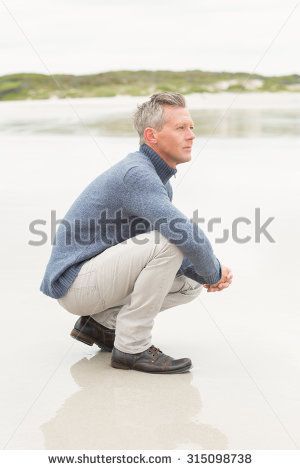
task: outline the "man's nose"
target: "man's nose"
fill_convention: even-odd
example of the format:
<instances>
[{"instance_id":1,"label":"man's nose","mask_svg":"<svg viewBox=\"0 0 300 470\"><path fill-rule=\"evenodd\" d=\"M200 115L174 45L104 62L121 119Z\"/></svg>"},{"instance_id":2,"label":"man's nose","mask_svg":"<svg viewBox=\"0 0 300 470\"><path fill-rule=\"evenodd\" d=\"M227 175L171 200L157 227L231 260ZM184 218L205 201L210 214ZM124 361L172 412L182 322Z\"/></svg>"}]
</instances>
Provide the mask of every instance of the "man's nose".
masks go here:
<instances>
[{"instance_id":1,"label":"man's nose","mask_svg":"<svg viewBox=\"0 0 300 470\"><path fill-rule=\"evenodd\" d=\"M195 139L195 135L192 129L189 129L188 133L186 137L188 140L192 140Z\"/></svg>"}]
</instances>

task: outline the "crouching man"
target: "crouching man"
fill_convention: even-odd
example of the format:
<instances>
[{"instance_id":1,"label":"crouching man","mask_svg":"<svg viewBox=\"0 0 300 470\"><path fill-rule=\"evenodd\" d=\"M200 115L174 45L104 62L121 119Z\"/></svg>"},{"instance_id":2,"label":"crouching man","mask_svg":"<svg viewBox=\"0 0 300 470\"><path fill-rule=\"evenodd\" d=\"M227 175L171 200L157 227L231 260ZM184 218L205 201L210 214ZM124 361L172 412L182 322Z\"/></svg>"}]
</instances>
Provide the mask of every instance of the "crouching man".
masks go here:
<instances>
[{"instance_id":1,"label":"crouching man","mask_svg":"<svg viewBox=\"0 0 300 470\"><path fill-rule=\"evenodd\" d=\"M158 93L137 108L134 118L134 124L140 138L140 149L129 154L108 170L96 177L77 198L58 227L51 255L40 288L43 293L58 300L59 304L69 312L79 316L71 333L71 337L90 345L97 344L100 348L112 352L111 367L154 373L179 373L188 371L192 365L190 358L175 359L165 354L151 343L151 333L156 315L161 311L190 301L196 298L204 287L211 293L229 287L233 275L227 267L222 266L214 254L210 243L203 231L172 204L172 188L169 180L175 175L177 165L190 161L194 138L193 123L183 96L176 93Z\"/></svg>"}]
</instances>

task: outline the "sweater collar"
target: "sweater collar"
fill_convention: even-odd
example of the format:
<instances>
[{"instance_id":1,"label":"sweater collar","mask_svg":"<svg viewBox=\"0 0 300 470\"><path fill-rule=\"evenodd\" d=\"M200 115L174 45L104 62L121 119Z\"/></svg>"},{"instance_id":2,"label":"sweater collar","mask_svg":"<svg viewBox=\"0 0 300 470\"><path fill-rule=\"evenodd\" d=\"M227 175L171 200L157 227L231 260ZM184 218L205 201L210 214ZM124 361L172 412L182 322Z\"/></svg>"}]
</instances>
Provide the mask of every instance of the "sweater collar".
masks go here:
<instances>
[{"instance_id":1,"label":"sweater collar","mask_svg":"<svg viewBox=\"0 0 300 470\"><path fill-rule=\"evenodd\" d=\"M170 167L153 149L146 144L145 143L140 146L140 151L150 159L158 175L163 183L164 184L174 175L176 174L177 170L177 169Z\"/></svg>"}]
</instances>

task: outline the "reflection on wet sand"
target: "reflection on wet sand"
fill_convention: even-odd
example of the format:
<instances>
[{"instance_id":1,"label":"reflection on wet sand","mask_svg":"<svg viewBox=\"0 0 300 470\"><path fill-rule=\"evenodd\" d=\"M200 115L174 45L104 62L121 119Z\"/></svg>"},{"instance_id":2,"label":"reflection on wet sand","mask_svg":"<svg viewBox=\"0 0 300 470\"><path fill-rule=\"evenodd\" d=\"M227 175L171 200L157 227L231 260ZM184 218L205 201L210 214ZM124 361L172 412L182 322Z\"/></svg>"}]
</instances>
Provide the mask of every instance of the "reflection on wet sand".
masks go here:
<instances>
[{"instance_id":1,"label":"reflection on wet sand","mask_svg":"<svg viewBox=\"0 0 300 470\"><path fill-rule=\"evenodd\" d=\"M132 116L137 104L145 98L116 97L112 98L74 99L73 104L76 115L66 100L55 100L4 102L0 103L0 134L9 135L37 136L50 135L83 136L87 135L87 129L96 136L119 137L137 137L132 122ZM195 124L195 132L197 136L202 138L213 134L215 138L276 138L281 137L298 138L300 130L300 93L292 94L256 94L247 93L239 96L238 100L231 107L235 94L208 96L204 94L187 96L188 106Z\"/></svg>"},{"instance_id":2,"label":"reflection on wet sand","mask_svg":"<svg viewBox=\"0 0 300 470\"><path fill-rule=\"evenodd\" d=\"M110 354L99 352L90 359L84 358L71 367L70 372L80 389L66 400L53 418L41 426L47 449L182 449L224 449L228 447L227 437L220 431L212 426L200 422L198 416L202 407L201 397L197 388L192 385L193 372L175 375L163 375L147 374L134 371L113 370L110 366Z\"/></svg>"}]
</instances>

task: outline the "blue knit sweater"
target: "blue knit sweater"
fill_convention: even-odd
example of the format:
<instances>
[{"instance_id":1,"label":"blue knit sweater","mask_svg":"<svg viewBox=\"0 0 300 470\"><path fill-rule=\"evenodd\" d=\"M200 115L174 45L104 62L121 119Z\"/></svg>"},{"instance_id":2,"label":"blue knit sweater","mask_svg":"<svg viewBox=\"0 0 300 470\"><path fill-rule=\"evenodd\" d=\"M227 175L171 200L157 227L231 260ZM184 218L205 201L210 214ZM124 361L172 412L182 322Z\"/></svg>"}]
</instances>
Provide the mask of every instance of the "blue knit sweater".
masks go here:
<instances>
[{"instance_id":1,"label":"blue knit sweater","mask_svg":"<svg viewBox=\"0 0 300 470\"><path fill-rule=\"evenodd\" d=\"M40 289L45 294L56 299L64 296L76 277L83 263L112 246L140 233L145 233L151 230L159 230L170 242L175 243L184 255L183 262L178 273L184 274L202 284L213 284L219 281L221 277L220 263L213 253L211 245L203 231L172 204L172 189L169 180L177 170L169 166L147 145L143 144L138 151L130 154L92 181L73 203L57 229L50 259L47 265Z\"/></svg>"}]
</instances>

